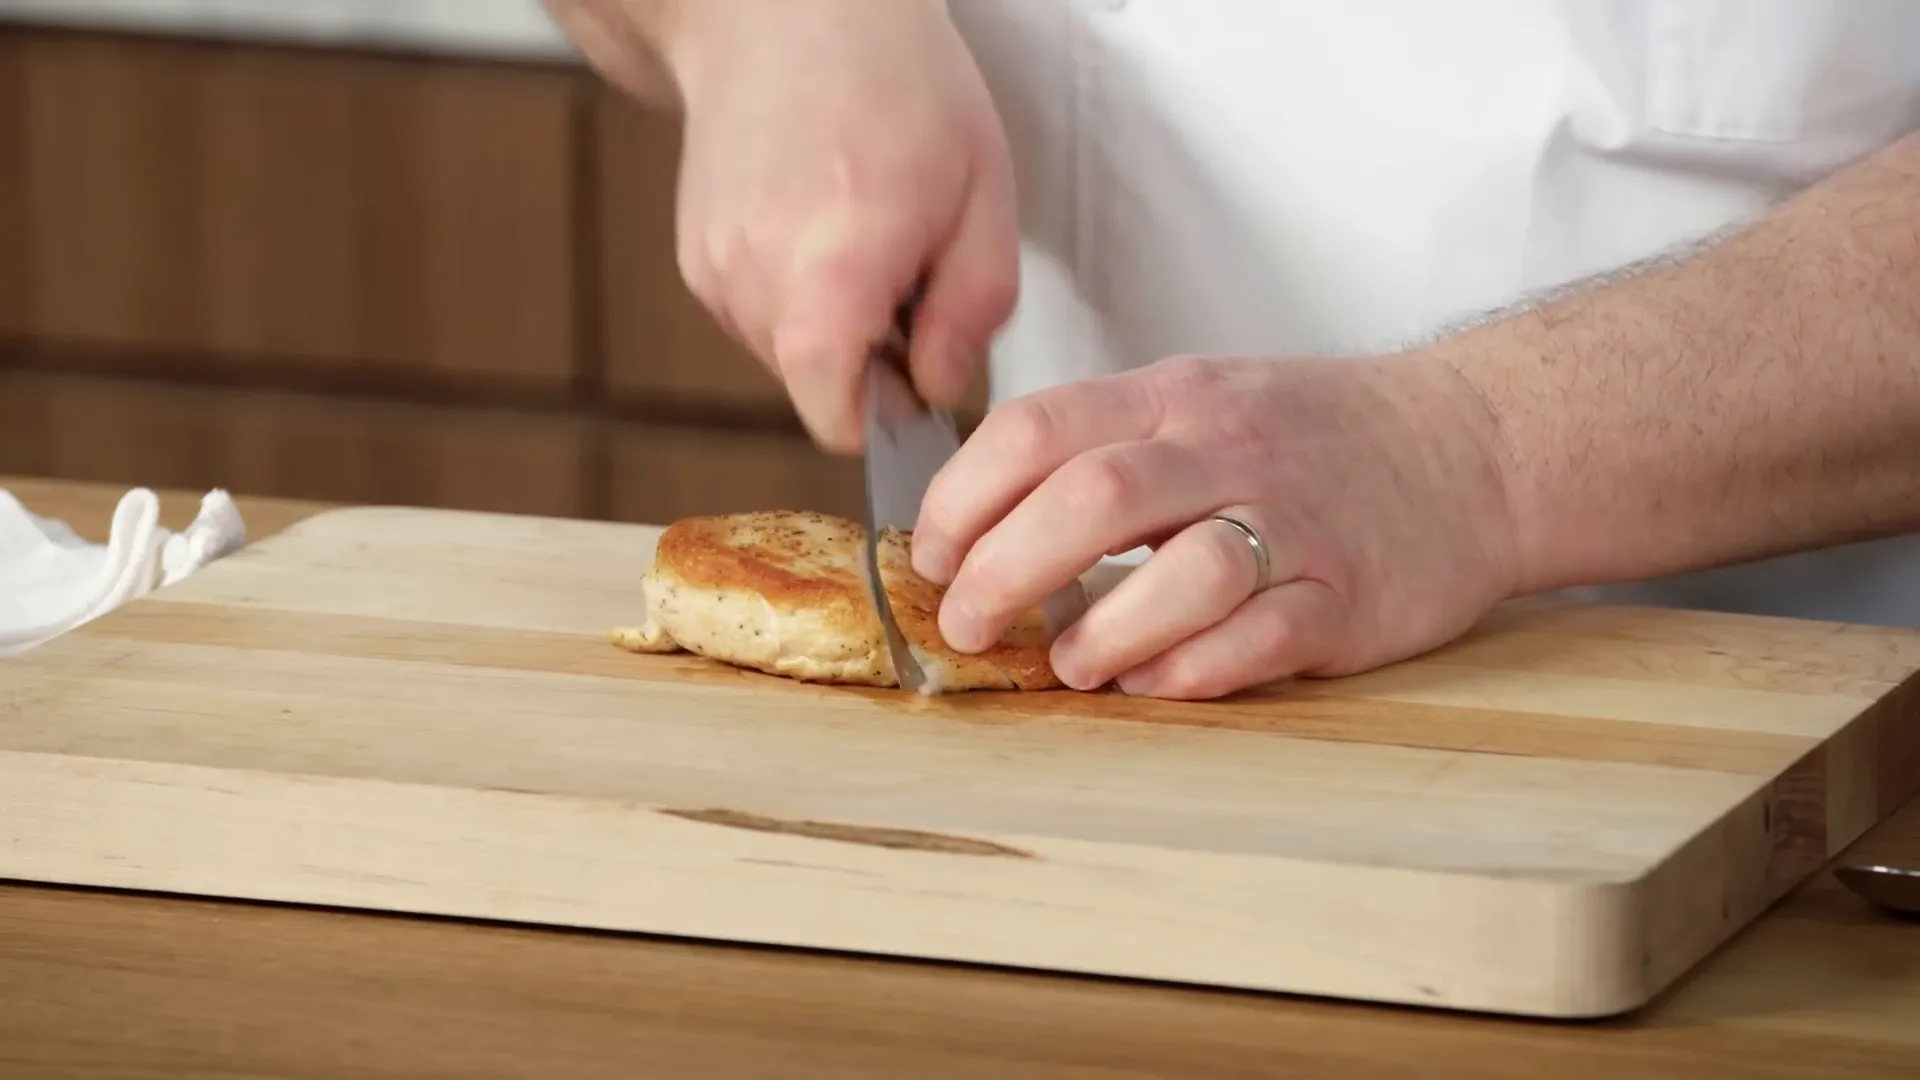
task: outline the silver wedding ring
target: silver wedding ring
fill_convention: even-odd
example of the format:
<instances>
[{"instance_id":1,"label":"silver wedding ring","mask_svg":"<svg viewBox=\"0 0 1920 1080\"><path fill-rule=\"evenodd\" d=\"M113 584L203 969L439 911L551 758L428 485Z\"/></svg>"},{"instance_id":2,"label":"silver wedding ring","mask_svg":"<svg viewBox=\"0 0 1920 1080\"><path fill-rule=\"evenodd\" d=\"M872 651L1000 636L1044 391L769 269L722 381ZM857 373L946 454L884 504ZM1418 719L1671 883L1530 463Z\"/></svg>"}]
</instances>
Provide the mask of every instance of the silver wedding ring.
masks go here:
<instances>
[{"instance_id":1,"label":"silver wedding ring","mask_svg":"<svg viewBox=\"0 0 1920 1080\"><path fill-rule=\"evenodd\" d=\"M1252 592L1256 594L1265 591L1271 584L1271 559L1267 545L1256 529L1244 521L1226 514L1216 514L1210 520L1230 526L1242 534L1251 548L1256 562L1256 578Z\"/></svg>"}]
</instances>

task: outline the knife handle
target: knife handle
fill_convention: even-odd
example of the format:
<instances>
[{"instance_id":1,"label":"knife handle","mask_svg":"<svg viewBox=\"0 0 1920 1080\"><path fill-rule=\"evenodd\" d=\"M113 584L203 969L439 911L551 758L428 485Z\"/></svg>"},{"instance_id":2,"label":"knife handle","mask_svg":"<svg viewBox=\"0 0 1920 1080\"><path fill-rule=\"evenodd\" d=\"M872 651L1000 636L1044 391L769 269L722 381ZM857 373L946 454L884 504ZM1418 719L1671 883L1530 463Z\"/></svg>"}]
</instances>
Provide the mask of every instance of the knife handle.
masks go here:
<instances>
[{"instance_id":1,"label":"knife handle","mask_svg":"<svg viewBox=\"0 0 1920 1080\"><path fill-rule=\"evenodd\" d=\"M885 339L872 350L872 356L892 364L904 374L910 375L909 363L910 345L913 321L926 292L927 283L924 276L918 280L906 299L896 308L892 325Z\"/></svg>"}]
</instances>

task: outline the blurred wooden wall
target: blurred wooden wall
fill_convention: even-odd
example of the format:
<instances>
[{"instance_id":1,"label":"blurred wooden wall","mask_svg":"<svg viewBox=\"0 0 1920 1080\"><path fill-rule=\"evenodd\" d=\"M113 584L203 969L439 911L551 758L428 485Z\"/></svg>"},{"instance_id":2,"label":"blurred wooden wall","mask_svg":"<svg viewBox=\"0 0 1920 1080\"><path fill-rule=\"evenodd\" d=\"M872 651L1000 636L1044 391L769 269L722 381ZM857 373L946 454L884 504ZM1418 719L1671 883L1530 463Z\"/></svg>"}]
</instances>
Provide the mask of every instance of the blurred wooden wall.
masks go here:
<instances>
[{"instance_id":1,"label":"blurred wooden wall","mask_svg":"<svg viewBox=\"0 0 1920 1080\"><path fill-rule=\"evenodd\" d=\"M583 69L137 37L0 27L0 472L301 497L653 521L737 509L803 507L859 514L859 462L828 457L805 440L778 385L715 327L678 281L672 235L678 123L629 104Z\"/></svg>"}]
</instances>

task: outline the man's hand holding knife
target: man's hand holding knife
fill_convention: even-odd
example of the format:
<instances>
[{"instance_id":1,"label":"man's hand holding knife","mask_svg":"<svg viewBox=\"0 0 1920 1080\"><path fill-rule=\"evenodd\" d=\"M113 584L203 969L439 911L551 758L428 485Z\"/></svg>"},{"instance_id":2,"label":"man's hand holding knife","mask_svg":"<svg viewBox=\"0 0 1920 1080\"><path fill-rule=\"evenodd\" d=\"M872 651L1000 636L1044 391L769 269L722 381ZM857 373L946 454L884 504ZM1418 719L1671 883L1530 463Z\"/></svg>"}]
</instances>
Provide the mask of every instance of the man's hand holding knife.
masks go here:
<instances>
[{"instance_id":1,"label":"man's hand holding knife","mask_svg":"<svg viewBox=\"0 0 1920 1080\"><path fill-rule=\"evenodd\" d=\"M1781 204L1753 227L1689 258L1659 261L1415 349L1370 358L1176 357L1124 374L1054 388L1000 405L928 487L914 539L915 568L947 589L940 628L955 649L983 649L1022 609L1061 588L1103 555L1149 544L1155 555L1054 644L1052 665L1068 684L1168 697L1208 698L1281 677L1359 672L1448 642L1504 597L1566 586L1628 581L1920 529L1920 320L1920 134L1911 134ZM908 364L916 393L938 408L958 403L1018 295L1017 217L1008 147L981 75L939 0L548 0L589 59L619 85L686 110L678 231L680 267L690 288L787 386L801 419L824 448L860 450L867 355L919 278L927 279Z\"/></svg>"}]
</instances>

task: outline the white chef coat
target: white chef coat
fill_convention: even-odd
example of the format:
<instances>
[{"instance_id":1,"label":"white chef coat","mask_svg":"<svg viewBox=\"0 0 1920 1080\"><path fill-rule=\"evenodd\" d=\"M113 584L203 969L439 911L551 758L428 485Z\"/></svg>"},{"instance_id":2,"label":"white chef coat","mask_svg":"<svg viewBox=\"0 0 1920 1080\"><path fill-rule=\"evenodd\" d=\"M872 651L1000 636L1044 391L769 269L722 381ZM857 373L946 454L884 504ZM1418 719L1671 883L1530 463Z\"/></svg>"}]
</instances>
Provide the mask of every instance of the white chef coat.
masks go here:
<instances>
[{"instance_id":1,"label":"white chef coat","mask_svg":"<svg viewBox=\"0 0 1920 1080\"><path fill-rule=\"evenodd\" d=\"M1022 300L993 357L994 399L1148 363L1168 354L1347 355L1393 349L1526 295L1629 263L1749 217L1855 158L1920 127L1920 1L1885 0L952 0L954 15L986 74L1014 147L1024 230ZM1587 594L1595 597L1920 626L1920 537L1909 537Z\"/></svg>"}]
</instances>

